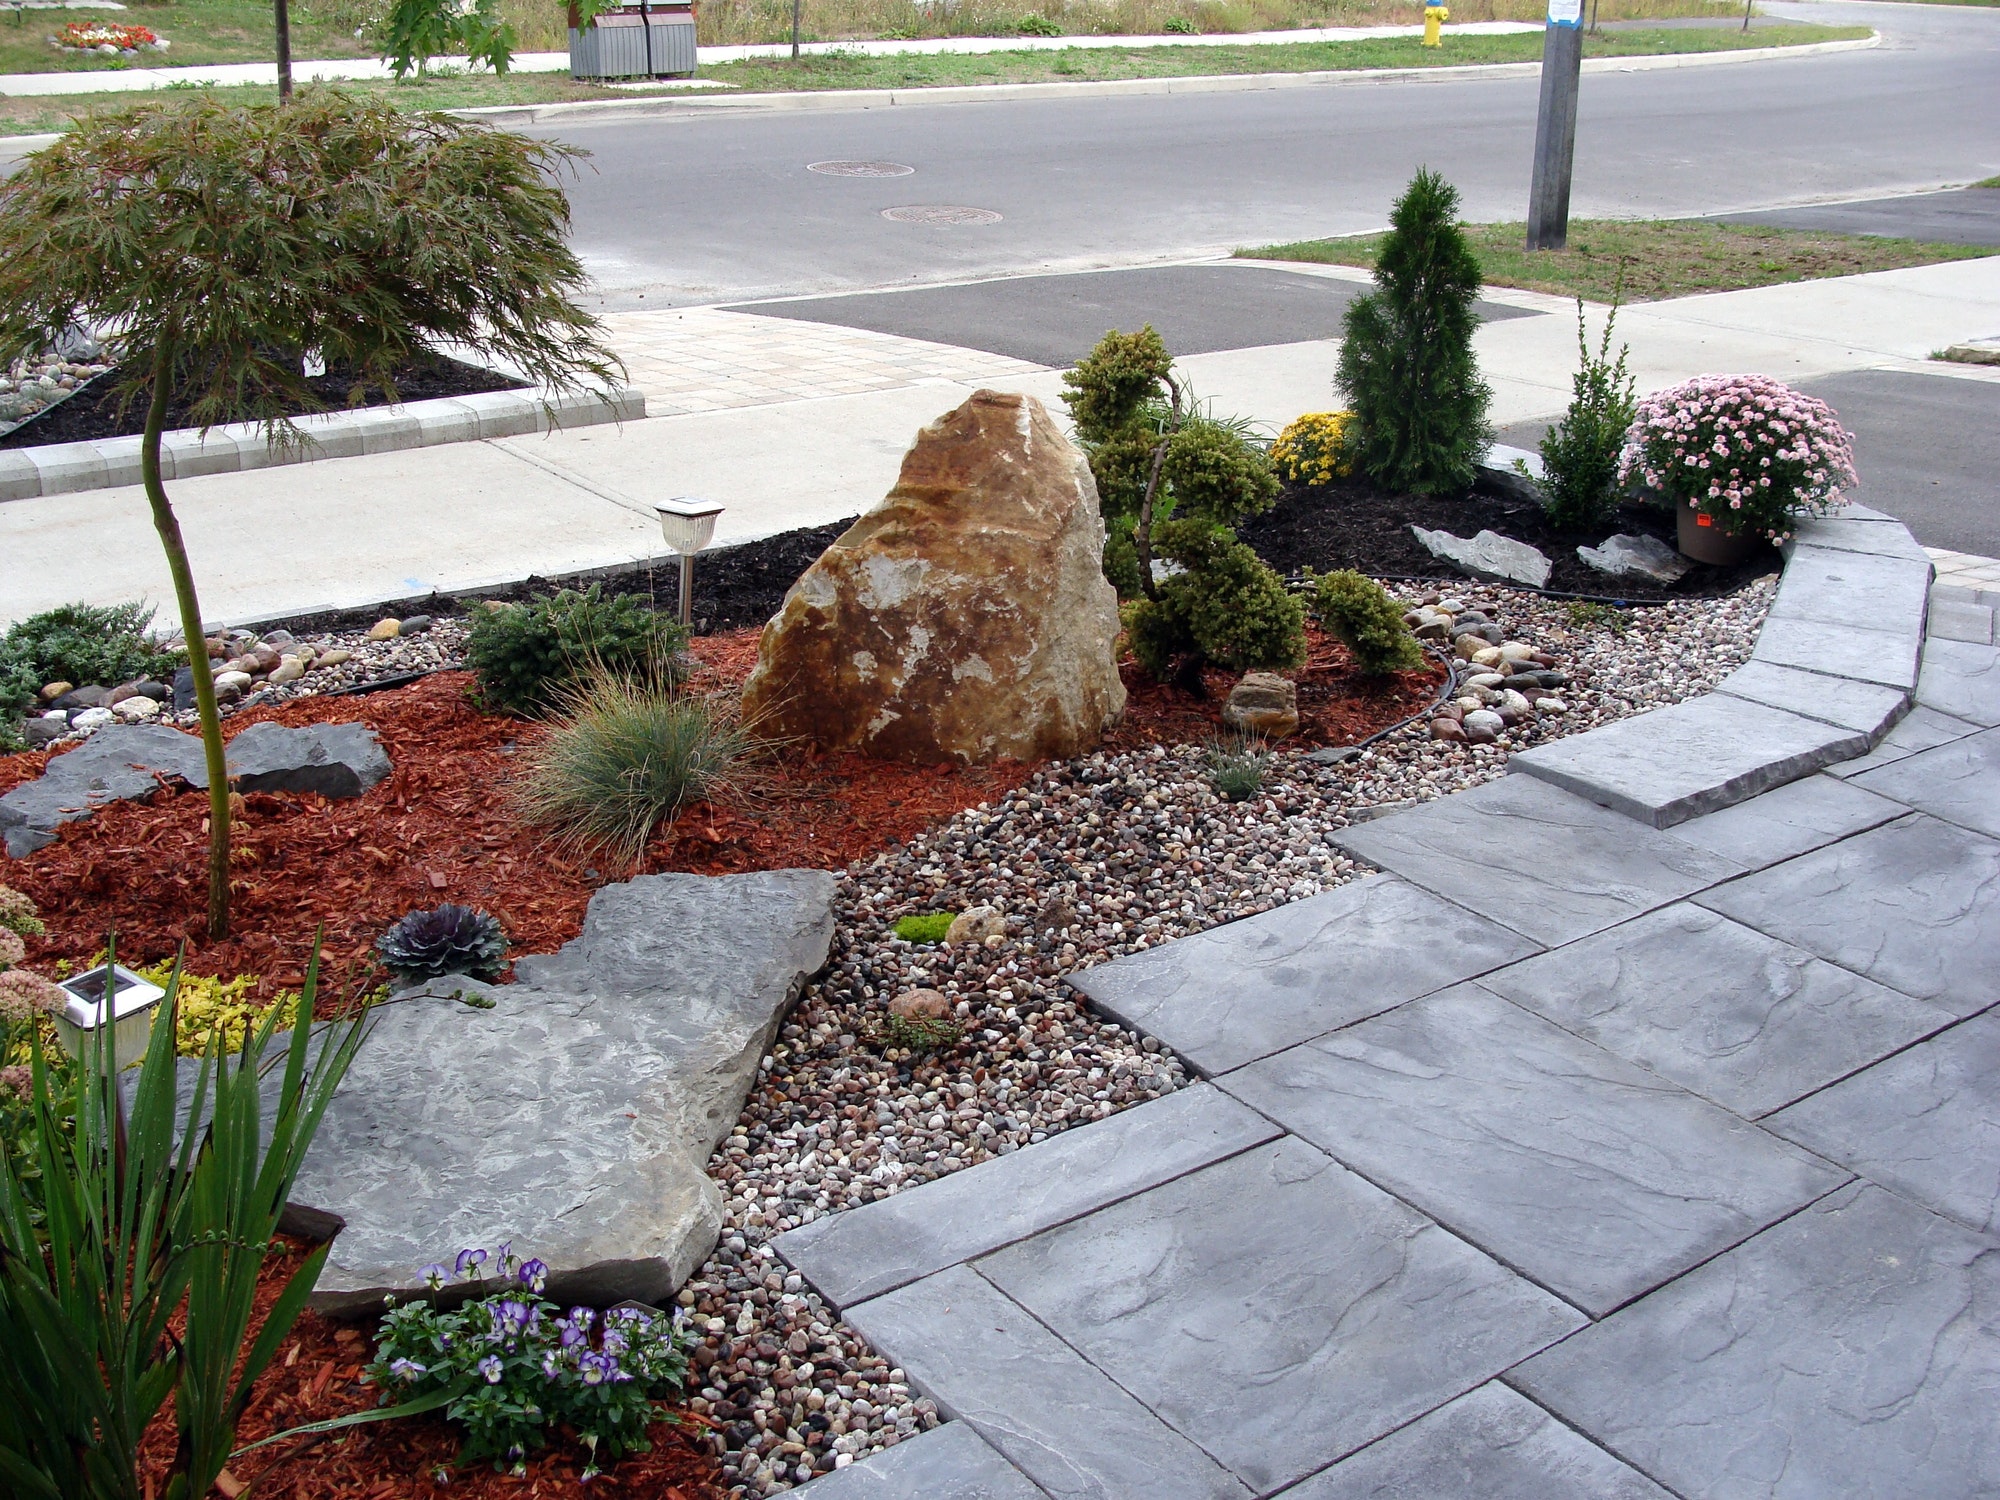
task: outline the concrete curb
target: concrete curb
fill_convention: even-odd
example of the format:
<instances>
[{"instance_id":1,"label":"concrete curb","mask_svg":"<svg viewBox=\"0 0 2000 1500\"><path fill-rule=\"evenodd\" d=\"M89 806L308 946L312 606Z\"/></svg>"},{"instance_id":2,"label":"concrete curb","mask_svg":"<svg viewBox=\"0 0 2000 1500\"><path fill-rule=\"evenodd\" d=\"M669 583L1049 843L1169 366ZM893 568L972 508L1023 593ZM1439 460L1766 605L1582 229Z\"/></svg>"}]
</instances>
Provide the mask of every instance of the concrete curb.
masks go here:
<instances>
[{"instance_id":1,"label":"concrete curb","mask_svg":"<svg viewBox=\"0 0 2000 1500\"><path fill-rule=\"evenodd\" d=\"M1539 61L1407 69L1335 70L1077 82L951 86L886 90L856 90L637 99L560 104L477 107L450 112L510 127L549 125L603 119L660 118L695 119L712 112L849 111L895 107L1013 101L1260 91L1291 88L1540 76ZM1878 32L1870 37L1793 46L1585 61L1585 73L1611 73L1770 60L1876 48L1882 41Z\"/></svg>"},{"instance_id":2,"label":"concrete curb","mask_svg":"<svg viewBox=\"0 0 2000 1500\"><path fill-rule=\"evenodd\" d=\"M1835 763L1868 754L1912 706L1922 654L1933 565L1901 522L1856 505L1840 515L1806 521L1786 549L1785 572L1750 661L1709 694L1516 754L1507 766L1659 829L1720 810Z\"/></svg>"},{"instance_id":3,"label":"concrete curb","mask_svg":"<svg viewBox=\"0 0 2000 1500\"><path fill-rule=\"evenodd\" d=\"M643 419L646 414L643 393L622 388L606 393L561 394L544 390L501 391L302 417L297 424L307 439L302 447L272 446L257 423L229 424L202 433L188 428L164 434L161 453L163 478L176 479L399 450ZM0 503L142 483L139 436L0 450Z\"/></svg>"}]
</instances>

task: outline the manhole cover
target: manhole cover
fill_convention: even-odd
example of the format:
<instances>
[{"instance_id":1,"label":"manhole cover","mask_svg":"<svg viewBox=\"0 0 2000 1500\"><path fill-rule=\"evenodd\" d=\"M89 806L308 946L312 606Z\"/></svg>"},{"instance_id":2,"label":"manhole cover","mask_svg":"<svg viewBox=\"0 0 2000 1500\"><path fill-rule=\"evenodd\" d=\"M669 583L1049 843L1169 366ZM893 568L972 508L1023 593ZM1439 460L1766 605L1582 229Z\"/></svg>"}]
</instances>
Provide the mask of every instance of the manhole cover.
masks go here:
<instances>
[{"instance_id":1,"label":"manhole cover","mask_svg":"<svg viewBox=\"0 0 2000 1500\"><path fill-rule=\"evenodd\" d=\"M807 170L818 174L846 177L871 178L888 178L914 174L915 168L906 165L885 161L826 161L808 164Z\"/></svg>"},{"instance_id":2,"label":"manhole cover","mask_svg":"<svg viewBox=\"0 0 2000 1500\"><path fill-rule=\"evenodd\" d=\"M942 205L921 205L883 209L883 217L897 222L939 226L983 225L1001 221L1002 215L997 212L974 207Z\"/></svg>"}]
</instances>

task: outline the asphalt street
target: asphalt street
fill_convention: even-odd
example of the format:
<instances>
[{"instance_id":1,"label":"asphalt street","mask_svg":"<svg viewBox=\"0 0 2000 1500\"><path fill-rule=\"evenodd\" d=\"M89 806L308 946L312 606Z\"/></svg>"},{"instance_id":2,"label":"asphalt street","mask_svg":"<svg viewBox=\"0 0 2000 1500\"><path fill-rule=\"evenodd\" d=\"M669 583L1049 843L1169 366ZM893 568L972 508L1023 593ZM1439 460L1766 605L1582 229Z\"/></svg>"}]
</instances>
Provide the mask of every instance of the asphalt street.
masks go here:
<instances>
[{"instance_id":1,"label":"asphalt street","mask_svg":"<svg viewBox=\"0 0 2000 1500\"><path fill-rule=\"evenodd\" d=\"M1773 209L1725 216L1730 222L2000 247L2000 188L1967 188L1952 191L1832 204Z\"/></svg>"},{"instance_id":2,"label":"asphalt street","mask_svg":"<svg viewBox=\"0 0 2000 1500\"><path fill-rule=\"evenodd\" d=\"M912 290L741 305L739 310L864 329L983 350L1050 366L1067 366L1083 356L1108 329L1134 330L1151 323L1176 357L1341 336L1345 307L1366 288L1361 283L1240 264L1219 266L1176 266L1001 279ZM1537 315L1526 310L1481 301L1477 310L1486 320Z\"/></svg>"},{"instance_id":3,"label":"asphalt street","mask_svg":"<svg viewBox=\"0 0 2000 1500\"><path fill-rule=\"evenodd\" d=\"M1420 164L1439 168L1460 187L1469 219L1519 218L1525 209L1538 81L1439 77L1257 92L904 105L850 112L801 111L602 121L547 131L594 153L572 188L578 244L611 307L705 304L1142 263L1274 241L1380 228L1393 198ZM1984 7L1780 2L1771 10L1830 23L1876 25L1886 44L1873 50L1770 61L1587 76L1582 89L1573 211L1579 215L1707 215L1963 184L2000 173L2000 11ZM968 206L999 214L996 222L944 225L891 221L885 209ZM887 161L915 168L897 177L836 177L806 170L826 160Z\"/></svg>"}]
</instances>

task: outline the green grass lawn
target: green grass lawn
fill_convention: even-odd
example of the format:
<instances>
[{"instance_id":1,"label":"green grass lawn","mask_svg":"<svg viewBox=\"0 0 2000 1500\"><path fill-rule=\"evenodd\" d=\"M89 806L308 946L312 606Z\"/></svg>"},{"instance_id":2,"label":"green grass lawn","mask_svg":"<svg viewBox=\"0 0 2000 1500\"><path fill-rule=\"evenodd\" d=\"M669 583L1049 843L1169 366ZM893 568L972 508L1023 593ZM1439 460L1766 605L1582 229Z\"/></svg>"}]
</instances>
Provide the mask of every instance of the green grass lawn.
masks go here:
<instances>
[{"instance_id":1,"label":"green grass lawn","mask_svg":"<svg viewBox=\"0 0 2000 1500\"><path fill-rule=\"evenodd\" d=\"M839 55L738 62L702 67L700 76L730 83L747 92L919 87L1423 67L1538 60L1542 43L1540 35L1450 37L1445 48L1425 49L1412 37L1359 42L1200 48L1071 49L950 56L871 57ZM435 109L630 98L638 91L581 84L561 74L438 76L399 83L372 81L341 85L359 92L385 95L404 108ZM1728 30L1628 31L1587 39L1586 56L1609 57L1731 50L1868 36L1868 28L1798 25L1761 29L1748 35ZM0 134L31 134L60 130L68 119L94 108L114 107L134 95L0 96ZM272 97L269 87L217 89L222 97L245 102Z\"/></svg>"},{"instance_id":2,"label":"green grass lawn","mask_svg":"<svg viewBox=\"0 0 2000 1500\"><path fill-rule=\"evenodd\" d=\"M179 3L149 3L139 0L123 12L69 11L18 12L0 19L0 73L71 71L115 71L124 69L271 60L275 55L273 7L269 0L183 0ZM144 52L134 61L60 50L50 45L50 36L67 21L94 19L144 26L172 43L168 54ZM373 45L352 35L358 22L333 8L321 13L296 3L291 7L292 51L295 59L375 56Z\"/></svg>"},{"instance_id":3,"label":"green grass lawn","mask_svg":"<svg viewBox=\"0 0 2000 1500\"><path fill-rule=\"evenodd\" d=\"M1527 252L1524 223L1466 225L1486 283L1609 302L1622 274L1623 301L1637 302L1995 255L1989 248L1799 230L1723 224L1702 220L1628 221L1575 220L1570 225L1566 250ZM1372 266L1383 236L1368 235L1238 250L1238 257Z\"/></svg>"}]
</instances>

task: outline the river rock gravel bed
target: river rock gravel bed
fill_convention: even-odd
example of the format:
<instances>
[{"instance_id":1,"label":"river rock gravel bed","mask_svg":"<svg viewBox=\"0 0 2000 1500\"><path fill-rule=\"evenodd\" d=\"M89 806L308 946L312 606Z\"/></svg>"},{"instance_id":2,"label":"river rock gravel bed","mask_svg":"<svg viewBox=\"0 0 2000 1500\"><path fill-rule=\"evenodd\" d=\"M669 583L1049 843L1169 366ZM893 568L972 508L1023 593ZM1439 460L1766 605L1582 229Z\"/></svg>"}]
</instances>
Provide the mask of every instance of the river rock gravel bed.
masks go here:
<instances>
[{"instance_id":1,"label":"river rock gravel bed","mask_svg":"<svg viewBox=\"0 0 2000 1500\"><path fill-rule=\"evenodd\" d=\"M1063 981L1075 970L1325 890L1368 873L1328 839L1362 814L1447 794L1501 775L1512 751L1706 692L1748 657L1776 586L1766 578L1733 595L1616 613L1492 586L1400 592L1408 606L1457 602L1553 659L1570 681L1550 697L1562 705L1507 727L1492 745L1436 739L1425 715L1337 764L1276 750L1258 795L1232 804L1214 793L1205 746L1158 747L1047 766L1011 797L975 808L841 875L833 957L790 1016L737 1125L709 1166L726 1199L723 1243L679 1294L699 1333L693 1408L710 1420L735 1495L773 1494L937 1424L937 1414L767 1247L782 1229L891 1194L1184 1086L1190 1076L1156 1041L1099 1019ZM962 1039L933 1053L902 1048L888 1025L888 1002L919 988L941 994ZM893 935L898 917L987 904L999 910L1006 930L979 943L913 945Z\"/></svg>"}]
</instances>

